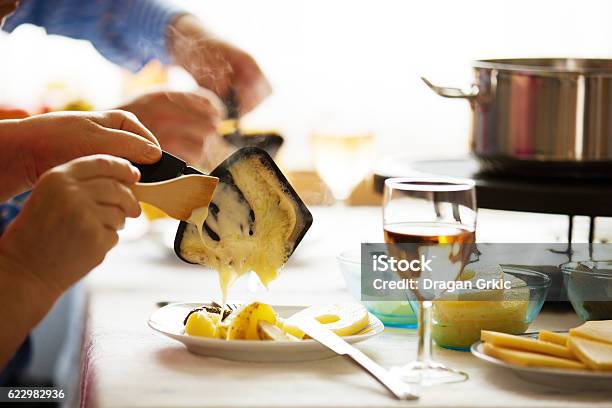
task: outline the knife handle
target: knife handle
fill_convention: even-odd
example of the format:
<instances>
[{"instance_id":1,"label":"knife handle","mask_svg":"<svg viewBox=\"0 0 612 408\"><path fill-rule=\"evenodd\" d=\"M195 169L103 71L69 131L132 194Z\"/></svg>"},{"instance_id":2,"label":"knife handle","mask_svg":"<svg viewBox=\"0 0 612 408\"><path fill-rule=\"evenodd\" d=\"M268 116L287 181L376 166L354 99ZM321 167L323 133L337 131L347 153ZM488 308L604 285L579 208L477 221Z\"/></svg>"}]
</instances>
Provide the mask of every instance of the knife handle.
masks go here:
<instances>
[{"instance_id":1,"label":"knife handle","mask_svg":"<svg viewBox=\"0 0 612 408\"><path fill-rule=\"evenodd\" d=\"M159 161L152 164L141 164L131 163L138 168L141 174L140 182L146 183L163 181L175 178L181 175L188 165L182 160L165 151L162 151L162 155Z\"/></svg>"},{"instance_id":2,"label":"knife handle","mask_svg":"<svg viewBox=\"0 0 612 408\"><path fill-rule=\"evenodd\" d=\"M420 397L412 392L409 385L403 382L384 368L375 362L357 348L351 347L351 350L347 352L348 356L367 371L400 400L415 400Z\"/></svg>"},{"instance_id":3,"label":"knife handle","mask_svg":"<svg viewBox=\"0 0 612 408\"><path fill-rule=\"evenodd\" d=\"M232 86L229 90L224 100L224 105L225 103L226 109L227 119L238 119L240 116L239 111L238 96L236 90Z\"/></svg>"}]
</instances>

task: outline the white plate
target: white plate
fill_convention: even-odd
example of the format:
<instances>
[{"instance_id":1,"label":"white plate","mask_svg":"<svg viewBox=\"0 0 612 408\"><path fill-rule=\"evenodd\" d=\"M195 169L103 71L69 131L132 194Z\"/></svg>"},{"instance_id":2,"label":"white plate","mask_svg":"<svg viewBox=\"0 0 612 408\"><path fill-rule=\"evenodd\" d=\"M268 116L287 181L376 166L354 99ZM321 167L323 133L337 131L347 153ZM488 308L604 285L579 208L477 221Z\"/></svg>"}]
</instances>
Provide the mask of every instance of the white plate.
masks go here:
<instances>
[{"instance_id":1,"label":"white plate","mask_svg":"<svg viewBox=\"0 0 612 408\"><path fill-rule=\"evenodd\" d=\"M557 368L537 367L530 367L517 365L486 355L483 351L483 343L479 341L471 345L471 353L478 358L487 362L510 369L520 378L527 381L557 388L577 390L585 390L608 389L612 384L612 372L583 371ZM522 336L534 337L538 336L533 333L527 333Z\"/></svg>"},{"instance_id":2,"label":"white plate","mask_svg":"<svg viewBox=\"0 0 612 408\"><path fill-rule=\"evenodd\" d=\"M234 340L230 341L186 335L184 331L183 321L187 315L193 308L201 306L205 303L175 303L160 308L150 316L148 323L151 328L165 335L183 343L191 353L232 360L260 362L289 362L317 360L332 357L336 354L312 339L304 340L297 342L288 342L244 340ZM369 331L363 334L343 337L347 342L352 344L364 341L381 333L384 329L382 322L375 316L370 313ZM281 317L286 318L305 308L304 306L272 306Z\"/></svg>"}]
</instances>

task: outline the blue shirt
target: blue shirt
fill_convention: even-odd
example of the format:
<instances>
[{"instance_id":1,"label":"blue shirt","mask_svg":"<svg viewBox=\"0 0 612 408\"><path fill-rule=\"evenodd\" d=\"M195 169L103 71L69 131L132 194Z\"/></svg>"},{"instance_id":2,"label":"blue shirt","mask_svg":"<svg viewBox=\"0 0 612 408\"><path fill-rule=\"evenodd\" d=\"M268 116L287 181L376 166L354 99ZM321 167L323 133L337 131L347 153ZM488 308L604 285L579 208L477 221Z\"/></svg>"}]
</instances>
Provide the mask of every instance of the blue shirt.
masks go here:
<instances>
[{"instance_id":1,"label":"blue shirt","mask_svg":"<svg viewBox=\"0 0 612 408\"><path fill-rule=\"evenodd\" d=\"M45 28L48 34L54 34L90 41L97 50L108 60L135 72L152 59L157 59L166 64L170 62L166 41L167 26L177 15L184 14L184 10L162 0L23 0L15 13L6 19L3 30L11 32L21 24L28 23Z\"/></svg>"},{"instance_id":2,"label":"blue shirt","mask_svg":"<svg viewBox=\"0 0 612 408\"><path fill-rule=\"evenodd\" d=\"M29 192L25 192L15 197L4 203L0 203L0 234L2 234L8 225L18 214L25 202L29 196Z\"/></svg>"}]
</instances>

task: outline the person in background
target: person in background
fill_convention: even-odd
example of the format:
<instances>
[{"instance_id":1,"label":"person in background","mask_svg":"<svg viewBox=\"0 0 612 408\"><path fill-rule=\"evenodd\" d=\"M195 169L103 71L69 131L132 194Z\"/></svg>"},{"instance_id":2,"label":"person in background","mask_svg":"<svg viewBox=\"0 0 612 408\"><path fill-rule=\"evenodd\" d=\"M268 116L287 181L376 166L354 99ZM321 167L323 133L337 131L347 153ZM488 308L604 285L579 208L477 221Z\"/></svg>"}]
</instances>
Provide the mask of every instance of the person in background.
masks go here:
<instances>
[{"instance_id":1,"label":"person in background","mask_svg":"<svg viewBox=\"0 0 612 408\"><path fill-rule=\"evenodd\" d=\"M48 33L87 40L108 60L132 71L137 71L154 58L167 65L175 64L185 68L203 89L195 92L156 92L143 95L119 107L135 114L144 125L156 135L162 148L192 163L199 163L207 139L220 138L216 130L222 111L217 97L224 101L234 94L239 115L249 112L271 93L271 87L255 60L247 53L216 37L207 31L199 19L186 11L162 0L31 0L0 0L0 8L15 12L6 19L3 29L10 32L20 25L26 23L44 27Z\"/></svg>"},{"instance_id":2,"label":"person in background","mask_svg":"<svg viewBox=\"0 0 612 408\"><path fill-rule=\"evenodd\" d=\"M129 161L137 163L154 163L161 158L161 150L156 139L131 113L119 111L81 113L69 112L42 114L23 119L0 120L0 200L30 189L32 192L20 213L0 237L0 323L0 384L4 383L24 366L28 357L28 335L32 329L47 313L64 292L101 262L118 240L117 230L122 229L126 217L137 217L140 213L140 207L129 186L138 181L140 173Z\"/></svg>"}]
</instances>

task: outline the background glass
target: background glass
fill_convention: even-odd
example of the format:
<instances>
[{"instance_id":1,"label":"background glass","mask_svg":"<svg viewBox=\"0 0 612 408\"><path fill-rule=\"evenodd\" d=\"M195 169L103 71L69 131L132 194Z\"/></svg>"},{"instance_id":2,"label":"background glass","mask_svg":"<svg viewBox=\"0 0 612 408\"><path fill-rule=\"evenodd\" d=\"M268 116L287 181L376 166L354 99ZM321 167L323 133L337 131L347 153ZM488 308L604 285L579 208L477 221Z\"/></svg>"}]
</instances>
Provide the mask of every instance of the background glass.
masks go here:
<instances>
[{"instance_id":1,"label":"background glass","mask_svg":"<svg viewBox=\"0 0 612 408\"><path fill-rule=\"evenodd\" d=\"M441 269L433 268L432 276L428 276L420 271L418 275L401 277L421 280L427 277L438 280L456 280L469 258L469 253L461 253L462 249L475 242L476 214L476 204L474 182L470 180L431 177L429 178L392 178L385 181L383 208L383 223L385 242L389 244L424 244L415 246L415 251L432 245L432 249L455 250L460 252L446 258L453 263L452 268L443 268L444 273L452 272L453 276L439 276ZM431 348L431 309L434 298L429 294L416 290L407 292L410 299L418 301L418 345L417 360L403 367L397 367L392 370L408 382L415 382L427 385L467 380L467 375L449 368L432 360Z\"/></svg>"},{"instance_id":2,"label":"background glass","mask_svg":"<svg viewBox=\"0 0 612 408\"><path fill-rule=\"evenodd\" d=\"M337 203L342 203L346 201L355 187L371 172L374 156L374 149L373 136L370 132L348 133L328 133L314 132L311 137L314 165L319 175L331 191Z\"/></svg>"}]
</instances>

